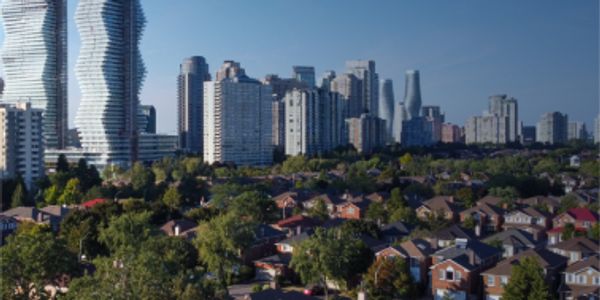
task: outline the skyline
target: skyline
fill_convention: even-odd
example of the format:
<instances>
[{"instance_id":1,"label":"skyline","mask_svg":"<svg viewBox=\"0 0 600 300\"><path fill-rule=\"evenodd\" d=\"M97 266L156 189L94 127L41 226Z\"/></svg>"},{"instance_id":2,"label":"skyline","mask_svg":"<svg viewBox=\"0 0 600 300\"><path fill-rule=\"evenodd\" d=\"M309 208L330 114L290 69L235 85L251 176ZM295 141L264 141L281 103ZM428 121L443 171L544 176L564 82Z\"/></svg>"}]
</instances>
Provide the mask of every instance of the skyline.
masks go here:
<instances>
[{"instance_id":1,"label":"skyline","mask_svg":"<svg viewBox=\"0 0 600 300\"><path fill-rule=\"evenodd\" d=\"M324 71L331 69L342 74L346 60L373 59L381 79L393 79L395 102L403 100L405 70L420 69L423 103L441 106L449 122L463 126L468 116L477 115L487 108L488 97L495 94L508 94L518 99L521 118L525 125L535 125L543 113L553 111L567 112L570 121L584 121L590 129L598 112L598 1L581 1L567 5L547 1L480 3L466 1L436 4L383 1L376 3L337 0L324 3L312 0L299 3L266 1L258 5L242 1L214 2L143 2L147 23L141 42L141 53L148 71L140 97L142 104L155 105L158 116L158 132L175 133L177 126L177 77L180 63L187 57L196 55L205 56L212 76L226 59L242 62L250 77L262 78L270 72L283 77L291 77L293 65L315 66L318 81ZM69 127L74 128L73 120L81 99L79 84L74 75L75 63L79 55L80 38L73 18L78 1L68 1L69 43ZM0 32L0 40L4 41L4 32ZM0 66L0 74L4 74L4 66ZM363 12L370 12L373 17L367 16Z\"/></svg>"}]
</instances>

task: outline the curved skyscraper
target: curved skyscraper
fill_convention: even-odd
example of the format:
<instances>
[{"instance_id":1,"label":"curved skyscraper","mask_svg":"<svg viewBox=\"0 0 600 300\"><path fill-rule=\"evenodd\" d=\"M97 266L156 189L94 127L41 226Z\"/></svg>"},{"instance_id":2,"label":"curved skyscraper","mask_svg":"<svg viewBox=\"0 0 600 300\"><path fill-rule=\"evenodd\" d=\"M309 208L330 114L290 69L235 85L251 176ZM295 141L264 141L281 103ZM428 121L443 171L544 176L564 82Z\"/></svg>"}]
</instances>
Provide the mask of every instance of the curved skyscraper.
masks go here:
<instances>
[{"instance_id":1,"label":"curved skyscraper","mask_svg":"<svg viewBox=\"0 0 600 300\"><path fill-rule=\"evenodd\" d=\"M180 73L178 77L178 122L179 148L186 152L201 153L203 150L203 116L204 82L211 80L209 69L204 57L200 56L194 56L185 59L180 66Z\"/></svg>"},{"instance_id":2,"label":"curved skyscraper","mask_svg":"<svg viewBox=\"0 0 600 300\"><path fill-rule=\"evenodd\" d=\"M138 148L138 116L139 94L145 71L139 47L145 20L139 0L80 0L75 17L77 26L80 33L81 47L76 67L76 73L81 91L81 101L75 121L84 150L91 153L100 153L100 164L109 164L128 165L137 160Z\"/></svg>"},{"instance_id":3,"label":"curved skyscraper","mask_svg":"<svg viewBox=\"0 0 600 300\"><path fill-rule=\"evenodd\" d=\"M393 83L391 79L387 79L385 80L381 80L379 86L380 89L379 94L379 101L378 110L379 108L378 116L382 119L386 121L386 133L388 139L392 137L392 133L394 114L394 100Z\"/></svg>"},{"instance_id":4,"label":"curved skyscraper","mask_svg":"<svg viewBox=\"0 0 600 300\"><path fill-rule=\"evenodd\" d=\"M3 0L1 11L5 34L2 55L6 86L2 100L6 103L31 102L32 108L43 109L43 131L46 147L53 148L61 148L65 146L68 127L67 120L67 39L66 0Z\"/></svg>"},{"instance_id":5,"label":"curved skyscraper","mask_svg":"<svg viewBox=\"0 0 600 300\"><path fill-rule=\"evenodd\" d=\"M419 71L417 70L406 70L405 88L404 105L405 103L408 115L408 119L412 119L418 117L420 113L422 101L421 100L420 86Z\"/></svg>"}]
</instances>

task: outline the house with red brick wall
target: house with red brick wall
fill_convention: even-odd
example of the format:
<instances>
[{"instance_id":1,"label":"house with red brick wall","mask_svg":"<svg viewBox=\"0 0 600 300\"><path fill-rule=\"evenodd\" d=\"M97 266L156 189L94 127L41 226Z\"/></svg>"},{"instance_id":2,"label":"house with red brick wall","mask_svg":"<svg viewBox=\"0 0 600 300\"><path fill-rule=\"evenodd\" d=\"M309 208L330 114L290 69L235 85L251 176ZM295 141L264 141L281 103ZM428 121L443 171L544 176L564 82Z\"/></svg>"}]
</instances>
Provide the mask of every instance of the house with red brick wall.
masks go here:
<instances>
[{"instance_id":1,"label":"house with red brick wall","mask_svg":"<svg viewBox=\"0 0 600 300\"><path fill-rule=\"evenodd\" d=\"M577 228L581 228L590 229L594 224L598 223L599 218L597 213L590 210L582 207L573 208L557 216L553 219L553 228L562 227L569 223L572 224Z\"/></svg>"},{"instance_id":2,"label":"house with red brick wall","mask_svg":"<svg viewBox=\"0 0 600 300\"><path fill-rule=\"evenodd\" d=\"M428 283L428 276L429 268L431 265L431 255L435 250L429 242L422 239L413 239L404 242L399 245L387 247L375 253L377 259L404 259L408 266L414 281L417 283Z\"/></svg>"},{"instance_id":3,"label":"house with red brick wall","mask_svg":"<svg viewBox=\"0 0 600 300\"><path fill-rule=\"evenodd\" d=\"M564 270L563 281L559 290L560 300L573 300L594 299L596 300L600 298L600 261L597 255L596 255L570 265Z\"/></svg>"},{"instance_id":4,"label":"house with red brick wall","mask_svg":"<svg viewBox=\"0 0 600 300\"><path fill-rule=\"evenodd\" d=\"M472 218L479 227L480 229L480 235L487 233L491 233L500 231L504 220L503 218L504 210L499 207L485 203L474 206L463 211L459 214L461 223L463 222L468 218Z\"/></svg>"},{"instance_id":5,"label":"house with red brick wall","mask_svg":"<svg viewBox=\"0 0 600 300\"><path fill-rule=\"evenodd\" d=\"M567 261L565 257L556 254L546 249L530 249L513 256L507 258L501 261L495 266L481 273L484 290L483 299L496 300L500 300L504 292L504 288L510 280L513 268L520 263L521 260L527 257L532 257L536 259L544 271L545 277L545 282L549 285L551 293L555 293L559 287L562 270L566 267Z\"/></svg>"},{"instance_id":6,"label":"house with red brick wall","mask_svg":"<svg viewBox=\"0 0 600 300\"><path fill-rule=\"evenodd\" d=\"M501 257L502 251L496 248L473 239L472 240L462 239L457 239L453 246L438 251L432 254L431 279L431 286L433 298L437 300L441 300L446 296L459 300L474 299L480 299L482 293L480 273L484 270L494 265Z\"/></svg>"},{"instance_id":7,"label":"house with red brick wall","mask_svg":"<svg viewBox=\"0 0 600 300\"><path fill-rule=\"evenodd\" d=\"M432 216L437 216L441 214L444 218L452 222L458 221L458 214L459 210L454 201L454 197L450 196L437 196L423 202L422 205L417 208L416 211L417 218L424 221L428 220Z\"/></svg>"}]
</instances>

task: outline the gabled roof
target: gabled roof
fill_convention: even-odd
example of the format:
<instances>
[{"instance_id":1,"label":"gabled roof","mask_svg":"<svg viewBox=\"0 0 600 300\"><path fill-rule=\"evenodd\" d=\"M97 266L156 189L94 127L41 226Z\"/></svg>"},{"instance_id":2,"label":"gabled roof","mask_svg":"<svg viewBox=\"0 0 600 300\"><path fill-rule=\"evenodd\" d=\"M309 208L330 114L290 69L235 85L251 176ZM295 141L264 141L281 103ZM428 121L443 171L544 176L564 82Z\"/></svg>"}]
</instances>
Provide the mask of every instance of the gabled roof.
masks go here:
<instances>
[{"instance_id":1,"label":"gabled roof","mask_svg":"<svg viewBox=\"0 0 600 300\"><path fill-rule=\"evenodd\" d=\"M545 218L549 217L549 214L530 206L529 206L522 209L520 210L524 213L530 216L538 218Z\"/></svg>"},{"instance_id":2,"label":"gabled roof","mask_svg":"<svg viewBox=\"0 0 600 300\"><path fill-rule=\"evenodd\" d=\"M53 216L59 217L63 217L71 210L69 207L58 205L50 205L39 209L39 210L48 214L55 215Z\"/></svg>"},{"instance_id":3,"label":"gabled roof","mask_svg":"<svg viewBox=\"0 0 600 300\"><path fill-rule=\"evenodd\" d=\"M2 212L2 215L19 219L30 219L34 221L36 221L39 211L37 208L33 207L19 206Z\"/></svg>"},{"instance_id":4,"label":"gabled roof","mask_svg":"<svg viewBox=\"0 0 600 300\"><path fill-rule=\"evenodd\" d=\"M495 256L499 256L502 252L501 250L486 244L474 239L462 239L456 241L455 245L435 252L433 255L443 258L443 260L451 259L469 269L475 267L482 261ZM474 259L470 259L471 256Z\"/></svg>"},{"instance_id":5,"label":"gabled roof","mask_svg":"<svg viewBox=\"0 0 600 300\"><path fill-rule=\"evenodd\" d=\"M410 226L400 221L396 221L398 222L391 223L382 227L381 232L383 236L393 236L395 237L400 236L404 236L409 235L413 228L413 226Z\"/></svg>"},{"instance_id":6,"label":"gabled roof","mask_svg":"<svg viewBox=\"0 0 600 300\"><path fill-rule=\"evenodd\" d=\"M482 274L503 275L511 275L513 267L519 264L521 260L527 257L534 257L538 262L541 267L545 269L555 269L567 264L568 259L566 257L556 254L544 248L540 249L529 249L525 251L521 252L514 256L505 259L501 261L494 267L482 273Z\"/></svg>"},{"instance_id":7,"label":"gabled roof","mask_svg":"<svg viewBox=\"0 0 600 300\"><path fill-rule=\"evenodd\" d=\"M400 246L409 256L414 257L427 257L431 255L434 251L434 249L428 241L421 239L413 239L401 243Z\"/></svg>"},{"instance_id":8,"label":"gabled roof","mask_svg":"<svg viewBox=\"0 0 600 300\"><path fill-rule=\"evenodd\" d=\"M381 251L382 252L386 250L390 250L394 252L403 257L407 257L408 255L409 254L405 252L405 250L398 246L387 246L389 247L385 247L377 251L375 254L377 256L381 255Z\"/></svg>"},{"instance_id":9,"label":"gabled roof","mask_svg":"<svg viewBox=\"0 0 600 300\"><path fill-rule=\"evenodd\" d=\"M256 240L267 239L275 237L284 237L285 233L272 227L272 226L264 224L259 224L257 228L256 228L254 232L255 234Z\"/></svg>"},{"instance_id":10,"label":"gabled roof","mask_svg":"<svg viewBox=\"0 0 600 300\"><path fill-rule=\"evenodd\" d=\"M361 234L358 238L360 240L364 242L369 248L375 252L379 251L387 246L387 242L379 240L365 234Z\"/></svg>"},{"instance_id":11,"label":"gabled roof","mask_svg":"<svg viewBox=\"0 0 600 300\"><path fill-rule=\"evenodd\" d=\"M518 200L519 203L531 206L538 205L545 205L554 207L558 207L560 205L560 201L557 198L544 196L534 196L529 198Z\"/></svg>"},{"instance_id":12,"label":"gabled roof","mask_svg":"<svg viewBox=\"0 0 600 300\"><path fill-rule=\"evenodd\" d=\"M577 237L564 241L548 247L550 248L562 250L567 251L576 251L586 253L597 253L600 246L597 241L594 241L588 238L584 237Z\"/></svg>"},{"instance_id":13,"label":"gabled roof","mask_svg":"<svg viewBox=\"0 0 600 300\"><path fill-rule=\"evenodd\" d=\"M274 255L262 258L254 261L256 263L261 263L271 265L278 265L285 266L289 265L289 264L291 260L291 254L287 253L279 253Z\"/></svg>"},{"instance_id":14,"label":"gabled roof","mask_svg":"<svg viewBox=\"0 0 600 300\"><path fill-rule=\"evenodd\" d=\"M474 213L475 212L479 212L489 216L500 216L504 214L504 210L499 207L484 202L480 204L467 209L461 212L461 215L466 214L470 215Z\"/></svg>"},{"instance_id":15,"label":"gabled roof","mask_svg":"<svg viewBox=\"0 0 600 300\"><path fill-rule=\"evenodd\" d=\"M307 239L313 234L313 232L309 230L298 235L295 235L275 243L277 246L278 244L285 245L290 245L292 246L298 244Z\"/></svg>"},{"instance_id":16,"label":"gabled roof","mask_svg":"<svg viewBox=\"0 0 600 300\"><path fill-rule=\"evenodd\" d=\"M436 238L440 240L454 240L457 238L475 239L475 234L471 231L455 224L451 226L441 229L436 232L432 234L433 238Z\"/></svg>"},{"instance_id":17,"label":"gabled roof","mask_svg":"<svg viewBox=\"0 0 600 300\"><path fill-rule=\"evenodd\" d=\"M435 212L440 210L447 211L455 212L458 210L455 204L453 203L454 201L452 196L437 196L423 202L423 206L427 207L430 210Z\"/></svg>"},{"instance_id":18,"label":"gabled roof","mask_svg":"<svg viewBox=\"0 0 600 300\"><path fill-rule=\"evenodd\" d=\"M315 219L300 214L298 215L292 216L288 218L281 220L277 222L277 226L281 228L284 228L300 226L307 227L314 226L318 223Z\"/></svg>"},{"instance_id":19,"label":"gabled roof","mask_svg":"<svg viewBox=\"0 0 600 300\"><path fill-rule=\"evenodd\" d=\"M484 203L492 205L499 206L503 199L499 197L488 195L478 200L477 203L479 205Z\"/></svg>"},{"instance_id":20,"label":"gabled roof","mask_svg":"<svg viewBox=\"0 0 600 300\"><path fill-rule=\"evenodd\" d=\"M576 208L573 208L568 210L566 213L573 217L575 220L585 222L585 221L595 223L593 222L598 222L598 215L590 210L586 208L580 207Z\"/></svg>"},{"instance_id":21,"label":"gabled roof","mask_svg":"<svg viewBox=\"0 0 600 300\"><path fill-rule=\"evenodd\" d=\"M512 228L495 234L483 240L483 242L488 243L492 242L496 240L501 241L503 245L507 245L527 247L532 248L536 246L535 240L532 234L523 230Z\"/></svg>"},{"instance_id":22,"label":"gabled roof","mask_svg":"<svg viewBox=\"0 0 600 300\"><path fill-rule=\"evenodd\" d=\"M596 256L592 256L583 259L572 264L568 266L565 270L565 272L569 273L573 273L578 272L581 270L589 268L593 268L598 271L600 271L600 259Z\"/></svg>"}]
</instances>

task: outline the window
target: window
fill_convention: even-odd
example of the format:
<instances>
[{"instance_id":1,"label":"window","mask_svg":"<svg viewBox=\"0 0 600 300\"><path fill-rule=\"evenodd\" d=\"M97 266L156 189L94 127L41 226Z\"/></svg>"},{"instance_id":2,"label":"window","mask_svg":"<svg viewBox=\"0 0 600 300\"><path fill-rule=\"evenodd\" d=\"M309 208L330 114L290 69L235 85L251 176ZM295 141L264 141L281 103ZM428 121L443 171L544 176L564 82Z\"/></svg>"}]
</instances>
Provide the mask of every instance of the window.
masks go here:
<instances>
[{"instance_id":1,"label":"window","mask_svg":"<svg viewBox=\"0 0 600 300\"><path fill-rule=\"evenodd\" d=\"M501 284L504 285L508 284L508 277L506 276L501 276Z\"/></svg>"},{"instance_id":2,"label":"window","mask_svg":"<svg viewBox=\"0 0 600 300\"><path fill-rule=\"evenodd\" d=\"M570 259L571 261L575 261L579 260L577 252L571 252L570 255Z\"/></svg>"},{"instance_id":3,"label":"window","mask_svg":"<svg viewBox=\"0 0 600 300\"><path fill-rule=\"evenodd\" d=\"M454 279L454 272L451 270L446 270L445 275L446 280L451 281L455 280Z\"/></svg>"},{"instance_id":4,"label":"window","mask_svg":"<svg viewBox=\"0 0 600 300\"><path fill-rule=\"evenodd\" d=\"M600 285L600 277L596 276L594 277L593 278L593 284L596 285Z\"/></svg>"},{"instance_id":5,"label":"window","mask_svg":"<svg viewBox=\"0 0 600 300\"><path fill-rule=\"evenodd\" d=\"M573 283L575 282L573 274L569 273L567 275L567 283Z\"/></svg>"},{"instance_id":6,"label":"window","mask_svg":"<svg viewBox=\"0 0 600 300\"><path fill-rule=\"evenodd\" d=\"M488 274L487 279L488 286L494 286L495 284L495 277L491 275L489 275Z\"/></svg>"},{"instance_id":7,"label":"window","mask_svg":"<svg viewBox=\"0 0 600 300\"><path fill-rule=\"evenodd\" d=\"M417 258L411 257L410 260L410 267L415 268L419 267L420 265L419 260Z\"/></svg>"},{"instance_id":8,"label":"window","mask_svg":"<svg viewBox=\"0 0 600 300\"><path fill-rule=\"evenodd\" d=\"M583 275L578 275L577 278L577 283L580 284L584 284L586 281L586 277Z\"/></svg>"},{"instance_id":9,"label":"window","mask_svg":"<svg viewBox=\"0 0 600 300\"><path fill-rule=\"evenodd\" d=\"M439 279L441 280L445 280L445 271L443 270L439 270Z\"/></svg>"},{"instance_id":10,"label":"window","mask_svg":"<svg viewBox=\"0 0 600 300\"><path fill-rule=\"evenodd\" d=\"M456 275L456 279L454 280L459 281L460 281L462 277L462 275L460 271L456 271L455 273Z\"/></svg>"}]
</instances>

